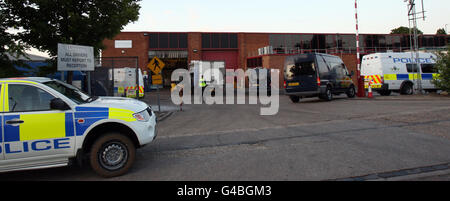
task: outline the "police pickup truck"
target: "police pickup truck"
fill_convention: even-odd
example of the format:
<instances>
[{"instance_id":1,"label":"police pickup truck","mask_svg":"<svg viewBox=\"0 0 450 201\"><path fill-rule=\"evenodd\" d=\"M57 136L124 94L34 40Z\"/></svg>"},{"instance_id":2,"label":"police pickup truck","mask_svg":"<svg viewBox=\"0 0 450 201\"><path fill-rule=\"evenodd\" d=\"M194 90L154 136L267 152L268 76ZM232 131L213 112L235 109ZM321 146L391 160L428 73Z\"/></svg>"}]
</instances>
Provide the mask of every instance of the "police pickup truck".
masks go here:
<instances>
[{"instance_id":1,"label":"police pickup truck","mask_svg":"<svg viewBox=\"0 0 450 201\"><path fill-rule=\"evenodd\" d=\"M153 141L156 136L156 116L146 103L134 99L110 97L90 97L74 87L59 81L46 78L10 78L8 79L0 79L0 117L1 121L0 140L0 172L46 168L65 166L73 162L89 161L92 168L99 175L105 177L112 177L125 174L132 165L135 158L136 149L141 147Z\"/></svg>"}]
</instances>

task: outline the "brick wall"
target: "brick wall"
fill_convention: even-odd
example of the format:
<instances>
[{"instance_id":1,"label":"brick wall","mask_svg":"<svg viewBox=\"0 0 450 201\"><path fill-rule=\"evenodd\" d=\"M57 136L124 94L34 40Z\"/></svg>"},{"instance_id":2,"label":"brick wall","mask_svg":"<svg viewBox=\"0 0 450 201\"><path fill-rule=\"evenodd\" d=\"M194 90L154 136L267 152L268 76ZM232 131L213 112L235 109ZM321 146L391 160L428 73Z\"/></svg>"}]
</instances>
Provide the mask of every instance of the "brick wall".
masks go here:
<instances>
[{"instance_id":1,"label":"brick wall","mask_svg":"<svg viewBox=\"0 0 450 201\"><path fill-rule=\"evenodd\" d=\"M269 34L261 33L239 33L238 36L239 59L240 66L246 70L247 68L247 59L248 57L257 56L258 49L269 45Z\"/></svg>"},{"instance_id":2,"label":"brick wall","mask_svg":"<svg viewBox=\"0 0 450 201\"><path fill-rule=\"evenodd\" d=\"M356 76L357 70L357 59L355 54L339 54L341 55L336 55L338 56L342 59L347 68L349 72L349 74L352 70L354 72L354 76L352 78L355 85L357 87L358 82L357 79L357 74Z\"/></svg>"},{"instance_id":3,"label":"brick wall","mask_svg":"<svg viewBox=\"0 0 450 201\"><path fill-rule=\"evenodd\" d=\"M107 39L102 43L105 45L105 49L102 52L102 57L138 57L138 64L141 69L146 70L146 66L148 63L149 58L148 57L148 52L149 36L144 36L144 32L122 32L115 37L111 40ZM132 40L132 48L115 48L115 40Z\"/></svg>"},{"instance_id":4,"label":"brick wall","mask_svg":"<svg viewBox=\"0 0 450 201\"><path fill-rule=\"evenodd\" d=\"M201 60L202 56L201 51L202 47L201 38L201 33L188 33L188 63L189 63L193 60ZM197 52L194 52L194 50L197 50Z\"/></svg>"},{"instance_id":5,"label":"brick wall","mask_svg":"<svg viewBox=\"0 0 450 201\"><path fill-rule=\"evenodd\" d=\"M284 80L284 65L286 56L284 55L272 55L270 56L263 56L263 67L266 68L274 69L278 69L280 73L279 76L279 87L280 89L283 88Z\"/></svg>"}]
</instances>

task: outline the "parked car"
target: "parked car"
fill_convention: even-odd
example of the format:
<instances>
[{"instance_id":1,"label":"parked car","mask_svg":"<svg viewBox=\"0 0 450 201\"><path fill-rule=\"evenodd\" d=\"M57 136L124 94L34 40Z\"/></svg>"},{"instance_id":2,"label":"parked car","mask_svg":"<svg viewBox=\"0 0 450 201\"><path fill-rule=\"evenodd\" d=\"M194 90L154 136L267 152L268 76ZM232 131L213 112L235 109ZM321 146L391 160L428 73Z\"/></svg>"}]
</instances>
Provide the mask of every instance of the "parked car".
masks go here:
<instances>
[{"instance_id":1,"label":"parked car","mask_svg":"<svg viewBox=\"0 0 450 201\"><path fill-rule=\"evenodd\" d=\"M313 53L309 54L303 54L288 56L285 61L285 71L284 76L285 80L284 84L285 90L285 94L289 96L293 103L299 102L301 98L314 97L318 97L324 100L330 101L333 99L333 95L340 95L338 94L346 93L349 98L355 97L355 86L351 78L354 74L354 72L349 73L343 61L337 56L318 53Z\"/></svg>"},{"instance_id":2,"label":"parked car","mask_svg":"<svg viewBox=\"0 0 450 201\"><path fill-rule=\"evenodd\" d=\"M71 85L55 80L47 78L11 78L9 79L0 79L0 117L1 121L0 144L0 172L35 169L65 166L75 162L81 163L88 160L93 170L100 175L106 177L118 176L126 173L132 165L136 154L136 149L152 142L156 136L156 115L146 103L134 99L115 97L90 97Z\"/></svg>"}]
</instances>

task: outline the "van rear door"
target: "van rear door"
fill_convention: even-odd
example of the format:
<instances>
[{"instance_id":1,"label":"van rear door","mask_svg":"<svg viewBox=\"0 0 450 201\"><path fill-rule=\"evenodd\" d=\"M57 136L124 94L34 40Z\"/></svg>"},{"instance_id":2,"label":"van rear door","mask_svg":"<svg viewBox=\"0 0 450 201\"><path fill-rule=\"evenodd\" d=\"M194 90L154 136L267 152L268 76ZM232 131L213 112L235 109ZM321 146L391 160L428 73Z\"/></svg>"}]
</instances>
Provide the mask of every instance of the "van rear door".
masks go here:
<instances>
[{"instance_id":1,"label":"van rear door","mask_svg":"<svg viewBox=\"0 0 450 201\"><path fill-rule=\"evenodd\" d=\"M305 92L316 91L318 90L316 64L314 59L309 60L299 60L291 64L286 66L285 72L286 78L286 92L290 93L301 92Z\"/></svg>"}]
</instances>

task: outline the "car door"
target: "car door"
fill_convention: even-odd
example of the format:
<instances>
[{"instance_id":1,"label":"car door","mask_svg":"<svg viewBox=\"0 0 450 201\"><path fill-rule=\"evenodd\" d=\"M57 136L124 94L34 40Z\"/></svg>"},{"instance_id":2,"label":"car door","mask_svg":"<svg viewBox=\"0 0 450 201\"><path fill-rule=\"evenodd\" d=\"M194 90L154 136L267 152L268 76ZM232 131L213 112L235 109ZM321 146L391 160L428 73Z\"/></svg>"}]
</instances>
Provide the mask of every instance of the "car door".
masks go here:
<instances>
[{"instance_id":1,"label":"car door","mask_svg":"<svg viewBox=\"0 0 450 201\"><path fill-rule=\"evenodd\" d=\"M73 155L74 152L75 142L73 116L73 111L66 111L52 110L50 106L51 101L57 97L42 88L31 84L17 83L10 83L3 87L5 99L4 104L4 116L2 122L4 126L4 151L6 161L16 161L14 164L23 166L37 163L45 165L49 163L57 163L67 159L67 156Z\"/></svg>"}]
</instances>

